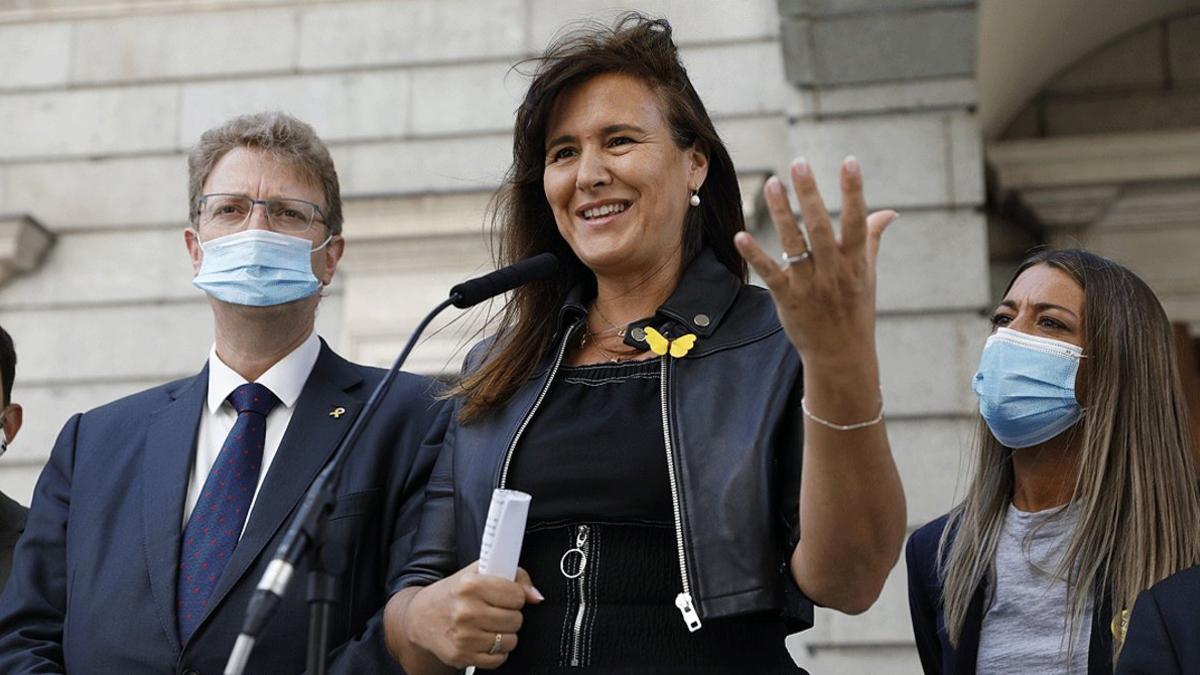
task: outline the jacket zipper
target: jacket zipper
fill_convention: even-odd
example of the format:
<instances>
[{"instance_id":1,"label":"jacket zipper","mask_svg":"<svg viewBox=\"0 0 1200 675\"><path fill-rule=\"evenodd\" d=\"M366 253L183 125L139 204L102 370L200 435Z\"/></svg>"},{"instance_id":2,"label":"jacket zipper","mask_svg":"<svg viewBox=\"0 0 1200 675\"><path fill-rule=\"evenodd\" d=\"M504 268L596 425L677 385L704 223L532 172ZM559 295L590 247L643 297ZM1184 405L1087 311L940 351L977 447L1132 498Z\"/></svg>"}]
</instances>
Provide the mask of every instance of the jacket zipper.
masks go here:
<instances>
[{"instance_id":1,"label":"jacket zipper","mask_svg":"<svg viewBox=\"0 0 1200 675\"><path fill-rule=\"evenodd\" d=\"M586 574L586 567L589 557L588 543L589 527L585 524L580 524L577 529L575 546L582 554L580 573L577 578L579 597L579 605L574 621L572 639L572 654L570 662L571 667L584 665L581 658L582 644L582 629L587 607L585 590Z\"/></svg>"},{"instance_id":2,"label":"jacket zipper","mask_svg":"<svg viewBox=\"0 0 1200 675\"><path fill-rule=\"evenodd\" d=\"M505 488L508 474L513 454L521 437L542 403L550 387L554 380L564 358L567 347L579 324L577 324L569 328L560 345L557 355L550 372L537 398L518 428L506 451L502 466L498 487Z\"/></svg>"},{"instance_id":3,"label":"jacket zipper","mask_svg":"<svg viewBox=\"0 0 1200 675\"><path fill-rule=\"evenodd\" d=\"M662 357L660 392L663 431L673 512L677 552L681 576L682 590L675 598L675 602L689 631L694 632L700 629L702 624L691 594L691 586L686 563L684 537L676 467L670 430L668 404L668 383L669 359ZM521 437L542 403L561 366L567 347L577 327L572 326L562 341L548 377L533 405L523 419L507 449L504 458L498 487L504 488L514 451ZM582 616L582 609L577 618L577 625Z\"/></svg>"},{"instance_id":4,"label":"jacket zipper","mask_svg":"<svg viewBox=\"0 0 1200 675\"><path fill-rule=\"evenodd\" d=\"M694 606L685 555L685 546L677 475L670 429L668 406L668 376L670 359L663 355L661 368L660 393L664 441L673 511L677 551L683 591L676 596L675 602L689 631L694 632L700 629L702 625L699 615Z\"/></svg>"}]
</instances>

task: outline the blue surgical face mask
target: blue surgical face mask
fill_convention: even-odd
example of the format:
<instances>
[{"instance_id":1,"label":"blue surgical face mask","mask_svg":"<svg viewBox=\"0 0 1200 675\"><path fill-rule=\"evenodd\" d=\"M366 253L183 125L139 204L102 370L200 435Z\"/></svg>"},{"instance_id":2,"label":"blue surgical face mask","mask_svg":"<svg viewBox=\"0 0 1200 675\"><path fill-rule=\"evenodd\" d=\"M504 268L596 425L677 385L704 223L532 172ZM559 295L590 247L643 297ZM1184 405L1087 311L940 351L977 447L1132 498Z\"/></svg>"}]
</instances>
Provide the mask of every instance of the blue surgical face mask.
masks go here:
<instances>
[{"instance_id":1,"label":"blue surgical face mask","mask_svg":"<svg viewBox=\"0 0 1200 675\"><path fill-rule=\"evenodd\" d=\"M996 438L1005 446L1011 448L1026 448L1045 442L1071 427L1082 417L1083 411L1075 396L1075 383L1080 361L1084 356L1080 347L1066 342L1027 334L1007 328L1000 328L987 340L972 386L979 399L981 415Z\"/></svg>"},{"instance_id":2,"label":"blue surgical face mask","mask_svg":"<svg viewBox=\"0 0 1200 675\"><path fill-rule=\"evenodd\" d=\"M312 272L311 254L328 244L332 236L313 250L310 240L261 229L249 229L202 243L203 255L199 271L193 280L194 285L218 300L231 304L260 307L284 304L311 296L319 290L320 284Z\"/></svg>"}]
</instances>

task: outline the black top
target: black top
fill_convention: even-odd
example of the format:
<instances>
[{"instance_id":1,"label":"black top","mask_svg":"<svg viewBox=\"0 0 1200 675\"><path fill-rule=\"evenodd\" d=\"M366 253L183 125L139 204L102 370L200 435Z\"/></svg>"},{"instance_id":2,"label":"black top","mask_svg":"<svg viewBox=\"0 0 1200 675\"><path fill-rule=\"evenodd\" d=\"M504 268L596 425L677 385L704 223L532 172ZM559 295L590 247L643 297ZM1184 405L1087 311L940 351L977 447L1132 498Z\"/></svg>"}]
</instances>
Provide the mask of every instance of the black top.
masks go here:
<instances>
[{"instance_id":1,"label":"black top","mask_svg":"<svg viewBox=\"0 0 1200 675\"><path fill-rule=\"evenodd\" d=\"M657 358L645 361L560 368L558 379L524 434L510 466L508 486L532 494L529 518L531 524L581 521L603 514L604 520L665 524L674 523L659 401L661 359Z\"/></svg>"},{"instance_id":2,"label":"black top","mask_svg":"<svg viewBox=\"0 0 1200 675\"><path fill-rule=\"evenodd\" d=\"M793 632L813 626L813 605L796 584L788 563L800 538L799 506L804 420L800 406L803 384L800 356L781 327L775 305L766 289L744 284L732 266L727 266L707 247L687 265L674 292L651 318L630 324L629 335L642 335L635 325L644 322L672 340L693 333L697 340L685 357L668 359L664 384L672 453L676 456L679 517L691 597L707 634L710 620L758 612L779 613ZM409 564L391 584L392 592L445 579L479 556L493 488L510 485L505 467L515 430L527 428L546 392L556 390L561 353L586 324L588 284L580 284L563 298L556 323L559 328L532 375L517 385L511 397L463 425L457 417L466 401L459 399L447 416L445 444L430 480ZM463 365L465 373L476 373L496 352L497 338L488 338L472 347Z\"/></svg>"},{"instance_id":3,"label":"black top","mask_svg":"<svg viewBox=\"0 0 1200 675\"><path fill-rule=\"evenodd\" d=\"M700 632L689 633L673 600L682 589L660 406L660 358L646 361L563 368L514 453L507 486L533 495L521 562L547 601L526 607L518 646L501 670L512 672L594 672L620 666L620 672L717 672L800 673L785 649L786 626L780 616L762 613L706 621Z\"/></svg>"}]
</instances>

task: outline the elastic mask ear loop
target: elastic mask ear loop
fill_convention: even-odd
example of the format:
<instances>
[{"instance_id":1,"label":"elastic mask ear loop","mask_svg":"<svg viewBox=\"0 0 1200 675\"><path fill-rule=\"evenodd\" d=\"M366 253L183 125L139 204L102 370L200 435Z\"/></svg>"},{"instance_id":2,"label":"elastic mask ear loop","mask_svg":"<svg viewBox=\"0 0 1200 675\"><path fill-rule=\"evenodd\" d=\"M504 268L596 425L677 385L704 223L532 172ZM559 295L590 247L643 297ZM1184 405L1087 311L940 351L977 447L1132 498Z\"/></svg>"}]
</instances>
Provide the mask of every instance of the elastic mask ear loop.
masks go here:
<instances>
[{"instance_id":1,"label":"elastic mask ear loop","mask_svg":"<svg viewBox=\"0 0 1200 675\"><path fill-rule=\"evenodd\" d=\"M201 249L202 253L206 252L206 242L201 237L198 227L193 226L192 230L195 234L197 244Z\"/></svg>"},{"instance_id":2,"label":"elastic mask ear loop","mask_svg":"<svg viewBox=\"0 0 1200 675\"><path fill-rule=\"evenodd\" d=\"M1089 354L1080 353L1077 357L1077 361L1081 364L1083 359L1088 358ZM1085 415L1088 413L1089 409L1081 404L1080 405L1080 411L1081 415ZM1078 395L1076 395L1076 400L1078 403ZM1078 368L1076 372L1078 375Z\"/></svg>"},{"instance_id":3,"label":"elastic mask ear loop","mask_svg":"<svg viewBox=\"0 0 1200 675\"><path fill-rule=\"evenodd\" d=\"M3 455L7 451L8 445L7 434L4 428L5 417L7 413L7 407L5 407L1 413L0 411L0 455Z\"/></svg>"},{"instance_id":4,"label":"elastic mask ear loop","mask_svg":"<svg viewBox=\"0 0 1200 675\"><path fill-rule=\"evenodd\" d=\"M326 247L331 241L334 235L331 233L320 245L312 249L311 253L315 253ZM321 296L324 297L324 292L328 285L323 282L319 282L321 291Z\"/></svg>"}]
</instances>

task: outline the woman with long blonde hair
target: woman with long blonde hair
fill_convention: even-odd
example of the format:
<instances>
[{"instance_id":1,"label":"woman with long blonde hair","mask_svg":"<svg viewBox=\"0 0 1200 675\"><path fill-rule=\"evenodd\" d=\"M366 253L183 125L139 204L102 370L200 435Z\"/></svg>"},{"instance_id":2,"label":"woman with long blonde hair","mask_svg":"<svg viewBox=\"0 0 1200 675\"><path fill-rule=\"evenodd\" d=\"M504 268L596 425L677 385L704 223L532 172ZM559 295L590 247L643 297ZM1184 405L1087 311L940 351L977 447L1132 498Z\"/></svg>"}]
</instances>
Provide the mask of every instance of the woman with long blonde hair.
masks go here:
<instances>
[{"instance_id":1,"label":"woman with long blonde hair","mask_svg":"<svg viewBox=\"0 0 1200 675\"><path fill-rule=\"evenodd\" d=\"M1200 514L1186 419L1170 326L1162 306L1144 281L1117 263L1080 249L1039 252L1021 264L992 319L993 327L972 384L981 404L977 464L965 497L952 511L914 532L907 546L910 607L920 657L926 673L1111 673L1122 644L1128 612L1139 592L1178 570L1200 562L1200 540L1194 533Z\"/></svg>"}]
</instances>

